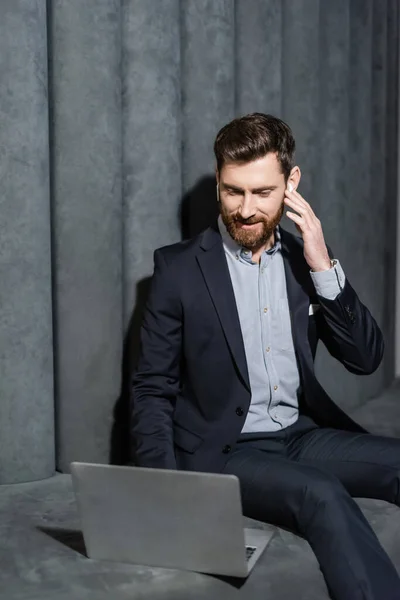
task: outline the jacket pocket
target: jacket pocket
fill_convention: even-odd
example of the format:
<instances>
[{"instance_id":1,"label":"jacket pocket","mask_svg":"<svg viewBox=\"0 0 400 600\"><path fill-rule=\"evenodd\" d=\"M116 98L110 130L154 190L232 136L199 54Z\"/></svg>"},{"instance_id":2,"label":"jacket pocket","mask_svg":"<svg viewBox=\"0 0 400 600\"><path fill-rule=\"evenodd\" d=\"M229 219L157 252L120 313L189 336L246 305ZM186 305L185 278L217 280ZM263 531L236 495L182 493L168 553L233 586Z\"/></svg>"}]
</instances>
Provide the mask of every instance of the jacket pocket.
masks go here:
<instances>
[{"instance_id":1,"label":"jacket pocket","mask_svg":"<svg viewBox=\"0 0 400 600\"><path fill-rule=\"evenodd\" d=\"M180 425L175 422L173 426L174 444L189 453L193 453L201 446L203 442L203 438Z\"/></svg>"}]
</instances>

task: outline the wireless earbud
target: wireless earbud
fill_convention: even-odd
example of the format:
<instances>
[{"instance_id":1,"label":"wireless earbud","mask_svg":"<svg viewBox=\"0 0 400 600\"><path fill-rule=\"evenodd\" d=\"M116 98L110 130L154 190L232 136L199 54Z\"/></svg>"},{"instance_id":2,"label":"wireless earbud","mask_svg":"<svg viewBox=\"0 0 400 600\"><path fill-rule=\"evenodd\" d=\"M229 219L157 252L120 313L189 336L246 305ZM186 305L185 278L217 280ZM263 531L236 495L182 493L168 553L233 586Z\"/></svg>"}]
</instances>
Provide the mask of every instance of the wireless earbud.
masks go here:
<instances>
[{"instance_id":1,"label":"wireless earbud","mask_svg":"<svg viewBox=\"0 0 400 600\"><path fill-rule=\"evenodd\" d=\"M216 184L217 198L217 202L220 202L219 187L219 183Z\"/></svg>"},{"instance_id":2,"label":"wireless earbud","mask_svg":"<svg viewBox=\"0 0 400 600\"><path fill-rule=\"evenodd\" d=\"M290 183L288 183L288 188L289 192L292 192L293 190L293 185Z\"/></svg>"}]
</instances>

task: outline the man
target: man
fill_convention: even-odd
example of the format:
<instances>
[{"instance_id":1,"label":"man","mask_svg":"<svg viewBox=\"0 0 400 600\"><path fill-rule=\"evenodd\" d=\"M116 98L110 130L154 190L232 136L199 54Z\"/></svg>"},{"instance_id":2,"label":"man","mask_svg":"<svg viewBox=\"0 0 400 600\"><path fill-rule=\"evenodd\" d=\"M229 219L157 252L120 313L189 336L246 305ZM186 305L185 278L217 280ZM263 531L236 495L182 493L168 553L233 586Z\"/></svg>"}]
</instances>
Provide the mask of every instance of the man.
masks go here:
<instances>
[{"instance_id":1,"label":"man","mask_svg":"<svg viewBox=\"0 0 400 600\"><path fill-rule=\"evenodd\" d=\"M219 131L215 143L217 190L220 212L218 223L193 239L155 251L154 276L142 327L142 350L133 382L132 434L139 466L227 473L239 476L244 515L291 529L305 536L316 554L332 598L339 600L400 600L400 579L353 497L374 497L400 505L400 440L370 435L334 404L315 378L313 363L319 338L350 372L361 375L375 372L383 356L383 335L366 307L361 303L341 267L325 244L322 228L309 203L297 191L301 176L299 167L293 164L295 144L291 131L283 120L257 113L234 120ZM291 235L279 226L285 205L301 236Z\"/></svg>"}]
</instances>

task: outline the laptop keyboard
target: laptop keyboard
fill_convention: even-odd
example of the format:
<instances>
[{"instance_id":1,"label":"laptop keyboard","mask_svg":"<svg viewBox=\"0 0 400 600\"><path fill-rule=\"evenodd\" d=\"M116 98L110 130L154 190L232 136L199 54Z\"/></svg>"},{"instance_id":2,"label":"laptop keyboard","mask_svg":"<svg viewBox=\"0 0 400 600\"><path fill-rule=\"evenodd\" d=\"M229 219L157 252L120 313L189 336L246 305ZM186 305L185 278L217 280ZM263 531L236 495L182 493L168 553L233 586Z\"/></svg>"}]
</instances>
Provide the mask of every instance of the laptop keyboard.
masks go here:
<instances>
[{"instance_id":1,"label":"laptop keyboard","mask_svg":"<svg viewBox=\"0 0 400 600\"><path fill-rule=\"evenodd\" d=\"M256 550L257 548L253 546L246 546L246 561L248 562Z\"/></svg>"}]
</instances>

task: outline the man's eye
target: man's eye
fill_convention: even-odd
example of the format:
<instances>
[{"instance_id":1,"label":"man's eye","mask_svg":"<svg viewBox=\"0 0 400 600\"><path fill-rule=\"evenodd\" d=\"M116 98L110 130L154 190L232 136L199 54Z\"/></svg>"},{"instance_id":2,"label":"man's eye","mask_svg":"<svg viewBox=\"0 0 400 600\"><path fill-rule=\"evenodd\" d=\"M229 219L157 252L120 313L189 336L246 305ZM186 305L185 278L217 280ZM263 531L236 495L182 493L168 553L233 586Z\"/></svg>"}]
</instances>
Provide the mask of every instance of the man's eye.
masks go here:
<instances>
[{"instance_id":1,"label":"man's eye","mask_svg":"<svg viewBox=\"0 0 400 600\"><path fill-rule=\"evenodd\" d=\"M271 190L265 190L267 191L260 192L259 195L260 197L265 198L269 196L271 192L269 191Z\"/></svg>"},{"instance_id":2,"label":"man's eye","mask_svg":"<svg viewBox=\"0 0 400 600\"><path fill-rule=\"evenodd\" d=\"M234 190L228 190L228 195L233 196L238 195L239 192Z\"/></svg>"}]
</instances>

